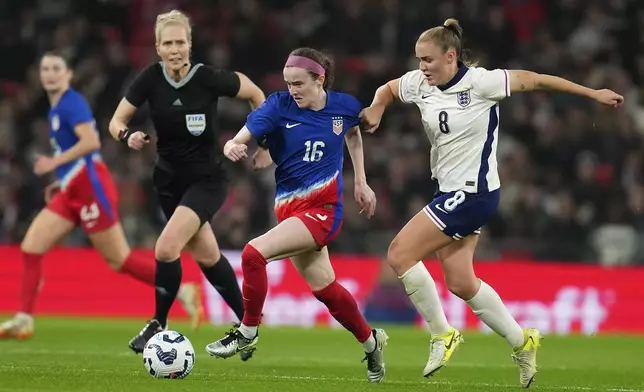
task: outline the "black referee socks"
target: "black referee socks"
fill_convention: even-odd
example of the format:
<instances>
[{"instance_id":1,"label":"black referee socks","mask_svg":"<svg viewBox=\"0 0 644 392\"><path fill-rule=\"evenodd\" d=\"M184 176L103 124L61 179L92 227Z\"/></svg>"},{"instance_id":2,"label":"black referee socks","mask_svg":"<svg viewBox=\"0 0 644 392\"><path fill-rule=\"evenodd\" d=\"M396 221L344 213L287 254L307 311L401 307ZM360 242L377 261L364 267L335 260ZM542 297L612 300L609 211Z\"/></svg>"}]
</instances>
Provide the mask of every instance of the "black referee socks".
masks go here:
<instances>
[{"instance_id":1,"label":"black referee socks","mask_svg":"<svg viewBox=\"0 0 644 392\"><path fill-rule=\"evenodd\" d=\"M167 325L168 314L180 288L182 276L182 272L180 259L170 262L165 262L156 260L155 286L155 298L156 306L154 318L164 327Z\"/></svg>"},{"instance_id":2,"label":"black referee socks","mask_svg":"<svg viewBox=\"0 0 644 392\"><path fill-rule=\"evenodd\" d=\"M243 301L241 291L234 270L225 256L221 253L221 257L217 263L212 266L207 267L199 264L205 276L211 284L218 292L236 315L240 322L243 318L244 312Z\"/></svg>"}]
</instances>

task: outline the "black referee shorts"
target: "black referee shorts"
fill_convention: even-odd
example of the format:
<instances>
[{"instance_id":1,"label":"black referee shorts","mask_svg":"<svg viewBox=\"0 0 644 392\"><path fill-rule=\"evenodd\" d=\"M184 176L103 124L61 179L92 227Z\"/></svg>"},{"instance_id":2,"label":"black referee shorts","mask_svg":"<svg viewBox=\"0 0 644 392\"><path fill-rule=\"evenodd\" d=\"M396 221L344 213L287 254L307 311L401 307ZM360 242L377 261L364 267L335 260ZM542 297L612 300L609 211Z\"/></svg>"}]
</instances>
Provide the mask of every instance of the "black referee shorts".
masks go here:
<instances>
[{"instance_id":1,"label":"black referee shorts","mask_svg":"<svg viewBox=\"0 0 644 392\"><path fill-rule=\"evenodd\" d=\"M211 220L226 200L228 187L228 182L223 168L219 170L214 170L209 173L200 174L196 171L188 168L180 170L160 161L154 168L153 177L153 183L157 192L158 201L168 221L179 205L189 208L195 212L199 218L201 226Z\"/></svg>"}]
</instances>

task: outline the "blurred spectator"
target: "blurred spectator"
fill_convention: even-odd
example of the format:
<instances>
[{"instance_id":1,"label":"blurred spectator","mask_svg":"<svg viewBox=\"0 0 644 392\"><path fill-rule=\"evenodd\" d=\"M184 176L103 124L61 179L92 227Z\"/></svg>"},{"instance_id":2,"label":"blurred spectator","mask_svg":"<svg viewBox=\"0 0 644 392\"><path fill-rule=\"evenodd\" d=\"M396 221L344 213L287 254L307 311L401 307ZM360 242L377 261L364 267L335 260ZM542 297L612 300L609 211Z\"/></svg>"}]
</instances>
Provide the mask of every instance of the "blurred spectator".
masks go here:
<instances>
[{"instance_id":1,"label":"blurred spectator","mask_svg":"<svg viewBox=\"0 0 644 392\"><path fill-rule=\"evenodd\" d=\"M151 246L163 223L149 181L154 159L154 145L139 153L125 149L107 136L107 123L125 89L139 69L155 59L153 27L156 14L177 6L194 16L194 60L247 73L269 93L284 88L281 74L284 57L296 46L309 45L331 52L339 69L335 88L357 95L366 106L378 86L418 65L413 55L414 40L425 29L441 23L447 17L457 17L465 29L466 44L485 68L521 68L560 75L592 86L613 88L628 99L622 110L608 110L578 97L540 94L516 96L501 105L501 135L498 148L503 200L496 218L488 226L477 257L493 260L516 254L543 260L594 261L610 265L644 261L644 89L636 85L644 80L644 3L637 0L602 1L596 0L440 0L433 2L410 0L301 0L297 1L221 0L27 0L4 2L0 9L1 48L12 57L0 66L0 242L18 242L34 212L42 205L42 188L49 179L38 179L30 173L34 153L49 152L46 118L48 107L38 84L38 58L45 50L56 48L72 56L76 86L91 103L103 136L103 154L119 183L122 220L130 241L137 246ZM396 105L389 110L378 133L364 137L367 174L379 200L377 215L368 221L359 216L353 199L351 164L347 156L345 179L346 218L342 235L331 246L333 252L384 253L393 234L431 198L436 188L429 175L429 148L416 108ZM230 164L230 196L213 223L222 247L241 248L248 239L274 225L272 170L254 173L248 164ZM222 142L242 126L248 111L245 104L222 98L220 127ZM149 124L134 120L139 130L152 131ZM84 240L80 234L72 243Z\"/></svg>"}]
</instances>

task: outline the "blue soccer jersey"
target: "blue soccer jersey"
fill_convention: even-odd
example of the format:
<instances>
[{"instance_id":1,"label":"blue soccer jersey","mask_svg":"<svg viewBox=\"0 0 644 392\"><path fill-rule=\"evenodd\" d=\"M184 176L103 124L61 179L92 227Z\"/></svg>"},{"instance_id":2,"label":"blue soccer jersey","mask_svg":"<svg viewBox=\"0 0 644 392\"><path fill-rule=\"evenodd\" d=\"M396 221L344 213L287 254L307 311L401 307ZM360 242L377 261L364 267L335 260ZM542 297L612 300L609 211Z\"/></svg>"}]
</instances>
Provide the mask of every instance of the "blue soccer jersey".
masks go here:
<instances>
[{"instance_id":1,"label":"blue soccer jersey","mask_svg":"<svg viewBox=\"0 0 644 392\"><path fill-rule=\"evenodd\" d=\"M271 94L265 102L248 116L246 126L254 137L259 140L265 137L271 156L277 167L275 172L276 188L276 208L299 199L307 199L316 198L322 194L329 194L329 190L333 190L333 200L323 200L327 202L337 204L341 210L342 198L342 172L344 149L344 137L347 131L360 123L359 116L362 106L356 98L348 94L332 91L327 91L327 103L323 109L316 111L299 107L289 93L285 91Z\"/></svg>"}]
</instances>

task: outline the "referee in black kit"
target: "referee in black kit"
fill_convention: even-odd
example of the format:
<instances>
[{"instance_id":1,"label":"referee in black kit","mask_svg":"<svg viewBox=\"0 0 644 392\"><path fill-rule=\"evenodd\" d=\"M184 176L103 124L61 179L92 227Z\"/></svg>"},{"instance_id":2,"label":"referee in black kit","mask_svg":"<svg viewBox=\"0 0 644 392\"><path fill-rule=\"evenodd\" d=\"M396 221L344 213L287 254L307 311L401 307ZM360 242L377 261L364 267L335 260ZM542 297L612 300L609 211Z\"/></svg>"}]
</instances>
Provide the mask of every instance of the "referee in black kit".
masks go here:
<instances>
[{"instance_id":1,"label":"referee in black kit","mask_svg":"<svg viewBox=\"0 0 644 392\"><path fill-rule=\"evenodd\" d=\"M143 148L149 141L149 137L142 132L128 129L127 125L139 107L147 101L150 107L152 120L158 136L157 146L158 162L154 169L153 180L161 207L168 221L155 245L156 271L156 305L155 316L128 344L135 353L141 353L150 338L167 327L168 313L180 287L182 272L179 257L183 249L188 250L199 264L205 276L241 320L244 312L242 298L235 274L227 259L221 254L210 224L211 219L225 201L227 193L227 178L222 163L222 154L213 126L214 119L211 113L216 110L218 97L225 96L249 100L253 108L258 107L265 99L264 93L246 76L237 72L217 71L203 65L190 63L191 39L191 26L188 17L180 11L174 10L157 16L155 28L157 53L163 61L151 65L139 74L118 106L109 126L112 136L136 150ZM257 154L269 154L265 149ZM252 353L241 358L246 361Z\"/></svg>"}]
</instances>

